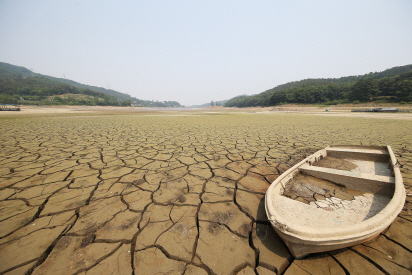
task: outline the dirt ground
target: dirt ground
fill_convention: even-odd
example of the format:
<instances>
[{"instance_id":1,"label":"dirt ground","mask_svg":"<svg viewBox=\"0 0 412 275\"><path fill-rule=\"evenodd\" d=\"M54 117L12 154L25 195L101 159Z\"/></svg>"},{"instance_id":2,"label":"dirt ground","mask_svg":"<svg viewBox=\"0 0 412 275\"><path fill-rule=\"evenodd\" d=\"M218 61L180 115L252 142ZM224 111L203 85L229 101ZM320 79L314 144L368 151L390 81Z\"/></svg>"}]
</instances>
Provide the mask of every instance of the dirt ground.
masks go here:
<instances>
[{"instance_id":1,"label":"dirt ground","mask_svg":"<svg viewBox=\"0 0 412 275\"><path fill-rule=\"evenodd\" d=\"M331 274L410 274L412 270L412 114L385 114L351 113L347 110L334 110L327 112L319 108L269 110L260 108L250 109L236 109L216 107L199 110L182 110L109 107L23 107L21 112L0 112L0 274ZM341 250L312 255L302 260L294 259L268 222L264 208L264 194L269 185L283 172L307 155L330 144L391 145L398 159L407 192L407 199L403 210L387 231L371 242Z\"/></svg>"}]
</instances>

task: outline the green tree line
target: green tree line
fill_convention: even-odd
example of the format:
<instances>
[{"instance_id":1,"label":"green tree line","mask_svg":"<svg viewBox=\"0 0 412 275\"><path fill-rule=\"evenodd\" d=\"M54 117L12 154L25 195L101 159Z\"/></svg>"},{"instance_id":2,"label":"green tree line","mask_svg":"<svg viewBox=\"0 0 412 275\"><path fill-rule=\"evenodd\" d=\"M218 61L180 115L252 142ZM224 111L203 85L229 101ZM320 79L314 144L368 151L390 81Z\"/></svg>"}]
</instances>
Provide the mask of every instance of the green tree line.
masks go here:
<instances>
[{"instance_id":1,"label":"green tree line","mask_svg":"<svg viewBox=\"0 0 412 275\"><path fill-rule=\"evenodd\" d=\"M9 64L8 63L0 62L0 79L19 79L33 77L35 76L40 77L46 80L50 80L48 85L53 82L62 84L62 83L82 89L88 89L97 92L117 97L121 100L131 99L132 100L136 100L138 99L133 99L130 95L123 93L118 92L110 89L82 84L69 79L52 77L53 76L44 75L32 72L26 68Z\"/></svg>"},{"instance_id":2,"label":"green tree line","mask_svg":"<svg viewBox=\"0 0 412 275\"><path fill-rule=\"evenodd\" d=\"M381 101L384 102L412 102L412 72L410 73L402 74L397 77L384 78L380 80L378 80L371 78L362 79L353 84L349 83L341 84L329 84L329 85L304 88L291 88L275 92L266 104L270 106L277 105L284 103L302 103L306 104L317 103L324 103L333 104L355 102Z\"/></svg>"},{"instance_id":3,"label":"green tree line","mask_svg":"<svg viewBox=\"0 0 412 275\"><path fill-rule=\"evenodd\" d=\"M389 102L408 102L412 101L411 97L412 89L410 83L412 76L412 65L409 65L401 67L397 67L377 73L371 73L360 76L356 76L344 77L336 79L308 79L284 84L259 94L252 96L242 96L236 97L226 102L224 106L229 107L271 106L286 103L301 103L308 104L315 103L334 104L377 100Z\"/></svg>"},{"instance_id":4,"label":"green tree line","mask_svg":"<svg viewBox=\"0 0 412 275\"><path fill-rule=\"evenodd\" d=\"M5 103L23 103L27 100L31 104L48 104L89 105L116 106L128 104L130 107L130 99L121 101L117 98L106 94L88 89L79 88L43 77L37 76L32 76L25 78L8 78L0 80L0 102ZM64 95L69 94L72 96L65 97L59 97L60 95ZM73 96L74 95L84 95L88 97Z\"/></svg>"},{"instance_id":5,"label":"green tree line","mask_svg":"<svg viewBox=\"0 0 412 275\"><path fill-rule=\"evenodd\" d=\"M83 84L67 79L59 78L38 74L31 71L26 68L9 64L0 61L0 103L20 103L48 105L56 105L60 104L69 105L94 105L129 106L133 103L135 106L152 107L182 107L177 101L156 101L140 100L127 94L108 89Z\"/></svg>"}]
</instances>

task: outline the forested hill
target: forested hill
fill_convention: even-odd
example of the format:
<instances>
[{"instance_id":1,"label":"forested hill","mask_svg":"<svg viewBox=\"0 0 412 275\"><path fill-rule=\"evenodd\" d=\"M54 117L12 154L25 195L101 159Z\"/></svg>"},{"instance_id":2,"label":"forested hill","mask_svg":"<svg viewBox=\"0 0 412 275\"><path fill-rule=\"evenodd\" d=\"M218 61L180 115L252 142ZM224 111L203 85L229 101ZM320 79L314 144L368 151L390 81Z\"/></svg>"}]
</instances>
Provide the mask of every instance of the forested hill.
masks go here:
<instances>
[{"instance_id":1,"label":"forested hill","mask_svg":"<svg viewBox=\"0 0 412 275\"><path fill-rule=\"evenodd\" d=\"M59 78L38 74L31 71L26 68L5 63L0 62L0 103L15 103L46 104L56 105L57 104L84 105L111 105L115 106L119 105L128 106L132 103L138 106L151 107L182 107L177 101L169 101L157 102L144 100L140 100L127 94L108 89L82 84L69 79Z\"/></svg>"},{"instance_id":2,"label":"forested hill","mask_svg":"<svg viewBox=\"0 0 412 275\"><path fill-rule=\"evenodd\" d=\"M355 101L368 101L373 100L402 102L403 101L412 101L411 96L412 91L411 80L412 65L406 65L392 68L381 72L369 73L364 75L322 79L308 79L286 83L256 95L250 96L240 96L233 98L226 102L224 106L231 107L271 106L286 103L325 103L330 104L347 103ZM360 87L364 87L363 91ZM365 89L365 82L367 87Z\"/></svg>"},{"instance_id":3,"label":"forested hill","mask_svg":"<svg viewBox=\"0 0 412 275\"><path fill-rule=\"evenodd\" d=\"M130 95L122 93L109 89L82 84L69 79L59 78L54 77L35 73L24 67L11 65L11 64L0 62L0 80L7 79L16 79L35 76L43 77L63 83L71 85L78 88L87 89L109 95L114 96L120 99L120 100L131 99Z\"/></svg>"}]
</instances>

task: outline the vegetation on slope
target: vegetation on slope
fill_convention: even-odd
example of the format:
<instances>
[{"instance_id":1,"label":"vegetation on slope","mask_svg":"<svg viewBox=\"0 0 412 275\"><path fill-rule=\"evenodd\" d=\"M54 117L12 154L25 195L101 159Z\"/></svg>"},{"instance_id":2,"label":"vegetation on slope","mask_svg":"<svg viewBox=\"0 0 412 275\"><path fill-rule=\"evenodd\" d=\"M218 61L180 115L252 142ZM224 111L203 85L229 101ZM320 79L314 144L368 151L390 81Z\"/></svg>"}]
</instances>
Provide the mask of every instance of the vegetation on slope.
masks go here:
<instances>
[{"instance_id":1,"label":"vegetation on slope","mask_svg":"<svg viewBox=\"0 0 412 275\"><path fill-rule=\"evenodd\" d=\"M126 106L131 104L130 100L119 101L115 96L111 96L106 94L88 89L79 88L40 76L30 76L23 78L4 78L0 80L0 102L5 103L13 103L41 105L57 105L61 104L74 105L108 105L115 106L122 105ZM81 97L75 96L74 95L86 95L89 97ZM71 96L63 97L59 97L62 95L66 95L66 94Z\"/></svg>"},{"instance_id":2,"label":"vegetation on slope","mask_svg":"<svg viewBox=\"0 0 412 275\"><path fill-rule=\"evenodd\" d=\"M387 102L408 102L412 101L412 64L400 67L395 67L381 72L371 73L360 76L355 76L343 77L335 79L308 79L287 83L253 96L242 96L236 97L226 102L224 106L229 107L271 106L286 103L303 103L307 104L314 103L334 104L356 102L362 102L376 100Z\"/></svg>"},{"instance_id":3,"label":"vegetation on slope","mask_svg":"<svg viewBox=\"0 0 412 275\"><path fill-rule=\"evenodd\" d=\"M135 106L154 107L180 107L181 105L175 101L152 101L140 100L129 95L112 90L83 84L70 80L43 75L34 73L26 68L0 62L0 103L14 103L40 105L74 105L129 106L133 103Z\"/></svg>"}]
</instances>

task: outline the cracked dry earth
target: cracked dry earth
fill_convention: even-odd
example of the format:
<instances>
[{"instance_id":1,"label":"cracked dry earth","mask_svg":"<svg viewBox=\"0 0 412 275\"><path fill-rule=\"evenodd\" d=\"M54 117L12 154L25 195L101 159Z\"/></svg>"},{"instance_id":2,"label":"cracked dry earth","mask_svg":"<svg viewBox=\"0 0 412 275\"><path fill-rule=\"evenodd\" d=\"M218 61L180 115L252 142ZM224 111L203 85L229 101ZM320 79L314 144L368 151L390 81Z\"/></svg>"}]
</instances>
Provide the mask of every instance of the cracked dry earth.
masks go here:
<instances>
[{"instance_id":1,"label":"cracked dry earth","mask_svg":"<svg viewBox=\"0 0 412 275\"><path fill-rule=\"evenodd\" d=\"M42 117L38 116L12 115L0 118L0 274L293 274L410 274L412 266L412 137L412 121L318 116L305 116L300 114L188 113L124 113L108 114L91 112L87 114L46 114ZM292 165L309 154L330 144L361 144L391 145L399 161L408 196L404 209L387 231L372 242L337 251L312 255L302 260L294 259L269 224L264 209L264 194L270 183Z\"/></svg>"}]
</instances>

